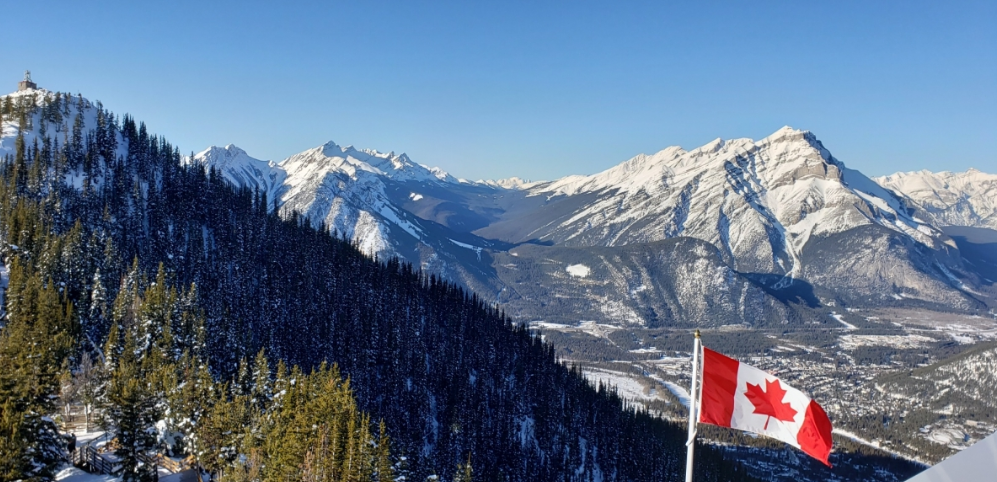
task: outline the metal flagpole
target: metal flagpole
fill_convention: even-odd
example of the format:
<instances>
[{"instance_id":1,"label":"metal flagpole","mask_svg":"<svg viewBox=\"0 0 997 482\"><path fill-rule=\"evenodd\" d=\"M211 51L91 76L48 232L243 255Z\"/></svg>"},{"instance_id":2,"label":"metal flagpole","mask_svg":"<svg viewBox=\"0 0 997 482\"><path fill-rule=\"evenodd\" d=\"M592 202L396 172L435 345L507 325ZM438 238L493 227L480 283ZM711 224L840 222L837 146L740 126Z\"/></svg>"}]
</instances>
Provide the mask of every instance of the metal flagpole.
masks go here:
<instances>
[{"instance_id":1,"label":"metal flagpole","mask_svg":"<svg viewBox=\"0 0 997 482\"><path fill-rule=\"evenodd\" d=\"M699 371L699 357L701 349L700 331L697 329L694 335L693 369L691 387L689 398L689 419L687 449L686 482L693 482L694 443L697 431L696 427L698 415L698 408L697 404L699 399L697 390Z\"/></svg>"}]
</instances>

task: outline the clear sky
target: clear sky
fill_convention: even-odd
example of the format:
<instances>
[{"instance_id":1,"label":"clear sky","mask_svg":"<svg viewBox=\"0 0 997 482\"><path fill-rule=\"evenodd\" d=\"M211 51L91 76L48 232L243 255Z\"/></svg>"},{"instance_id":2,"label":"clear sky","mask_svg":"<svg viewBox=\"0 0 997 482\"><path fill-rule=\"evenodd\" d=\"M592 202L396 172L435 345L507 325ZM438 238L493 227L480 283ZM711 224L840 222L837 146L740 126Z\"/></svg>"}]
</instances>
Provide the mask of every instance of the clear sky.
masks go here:
<instances>
[{"instance_id":1,"label":"clear sky","mask_svg":"<svg viewBox=\"0 0 997 482\"><path fill-rule=\"evenodd\" d=\"M763 137L786 125L813 131L839 160L872 176L918 169L997 171L997 2L914 1L752 2L620 2L545 1L363 2L232 1L164 2L51 2L35 0L5 3L0 24L0 74L12 91L26 68L42 88L83 94L120 114L127 111L186 152L233 143L258 158L279 160L330 140L346 145L407 153L417 162L441 167L457 176L472 179L518 176L535 180L598 172L642 152L653 152L674 144L692 149L715 138Z\"/></svg>"}]
</instances>

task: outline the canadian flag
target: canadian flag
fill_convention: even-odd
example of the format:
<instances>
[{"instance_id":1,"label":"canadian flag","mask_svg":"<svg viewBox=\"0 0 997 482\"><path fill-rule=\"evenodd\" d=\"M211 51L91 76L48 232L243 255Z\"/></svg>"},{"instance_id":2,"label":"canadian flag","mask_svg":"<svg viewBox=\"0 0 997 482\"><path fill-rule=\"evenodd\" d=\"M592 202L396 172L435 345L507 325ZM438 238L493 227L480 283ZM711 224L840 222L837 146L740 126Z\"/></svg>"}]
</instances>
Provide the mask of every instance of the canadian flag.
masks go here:
<instances>
[{"instance_id":1,"label":"canadian flag","mask_svg":"<svg viewBox=\"0 0 997 482\"><path fill-rule=\"evenodd\" d=\"M778 378L753 367L703 347L703 369L699 422L748 431L780 440L796 447L829 466L829 456L832 445L830 420L823 409L815 402L798 390L783 384Z\"/></svg>"}]
</instances>

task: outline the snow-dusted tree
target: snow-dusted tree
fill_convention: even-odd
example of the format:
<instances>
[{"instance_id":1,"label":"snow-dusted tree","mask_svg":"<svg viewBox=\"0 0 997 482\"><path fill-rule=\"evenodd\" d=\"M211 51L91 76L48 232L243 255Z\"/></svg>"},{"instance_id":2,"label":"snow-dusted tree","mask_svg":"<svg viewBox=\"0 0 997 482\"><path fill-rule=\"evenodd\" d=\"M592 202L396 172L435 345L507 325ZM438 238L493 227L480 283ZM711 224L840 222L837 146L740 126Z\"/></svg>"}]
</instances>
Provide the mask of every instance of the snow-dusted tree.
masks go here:
<instances>
[{"instance_id":1,"label":"snow-dusted tree","mask_svg":"<svg viewBox=\"0 0 997 482\"><path fill-rule=\"evenodd\" d=\"M13 479L42 480L49 479L64 453L65 445L49 415L57 410L55 403L59 389L60 369L72 346L71 331L72 312L70 307L62 302L52 282L43 283L39 274L23 267L19 261L12 262L7 297L7 319L0 335L0 430L15 443L0 445L0 474L20 474Z\"/></svg>"},{"instance_id":2,"label":"snow-dusted tree","mask_svg":"<svg viewBox=\"0 0 997 482\"><path fill-rule=\"evenodd\" d=\"M116 474L125 482L151 482L157 480L155 467L143 462L143 458L149 455L155 447L157 441L154 425L158 418L156 403L143 369L141 360L135 355L139 350L134 334L130 331L126 331L124 344L117 365L111 375L107 396L108 404L105 410L105 415L108 426L116 435L118 446L114 454L120 459Z\"/></svg>"},{"instance_id":3,"label":"snow-dusted tree","mask_svg":"<svg viewBox=\"0 0 997 482\"><path fill-rule=\"evenodd\" d=\"M85 431L90 432L93 413L102 396L105 385L105 378L102 364L94 362L89 353L84 352L82 356L79 364L73 376L72 382L75 387L76 397L77 401L81 404L84 412L85 422Z\"/></svg>"}]
</instances>

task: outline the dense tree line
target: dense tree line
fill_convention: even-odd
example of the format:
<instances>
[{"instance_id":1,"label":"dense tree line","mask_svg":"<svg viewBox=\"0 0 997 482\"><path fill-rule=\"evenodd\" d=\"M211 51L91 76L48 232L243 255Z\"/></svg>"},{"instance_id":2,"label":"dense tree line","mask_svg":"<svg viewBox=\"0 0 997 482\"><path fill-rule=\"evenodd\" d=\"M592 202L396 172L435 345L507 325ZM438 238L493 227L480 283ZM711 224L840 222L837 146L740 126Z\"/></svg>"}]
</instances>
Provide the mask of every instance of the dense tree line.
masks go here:
<instances>
[{"instance_id":1,"label":"dense tree line","mask_svg":"<svg viewBox=\"0 0 997 482\"><path fill-rule=\"evenodd\" d=\"M146 450L153 441L140 429L155 420L167 420L185 440L172 446L196 455L203 465L245 480L269 480L267 470L281 470L294 479L320 480L343 461L313 447L335 447L342 427L364 426L383 418L378 435L361 435L355 451L373 450L370 469L361 478L386 473L388 456L364 441L390 438L393 464L403 460L410 481L435 473L447 480L473 475L476 480L670 480L684 472L685 429L624 406L615 392L590 387L577 371L558 364L553 348L478 298L451 283L393 260L369 259L337 236L296 216L281 219L264 193L234 188L212 169L184 163L179 150L127 115L119 118L79 97L64 95L4 108L4 119L20 118L15 152L0 165L0 254L11 269L12 288L15 268L29 262L51 320L42 325L34 315L17 315L16 296L10 295L4 337L18 336L18 323L66 335L69 355L55 354L77 367L83 355L105 358L110 417L128 446ZM350 405L347 400L316 402L316 396L341 384L345 375L361 416L309 416L311 404ZM718 452L703 446L697 458L699 480L737 480L745 477ZM258 354L287 368L274 370L269 402L254 394L262 383L248 383ZM254 427L237 443L213 424ZM54 407L25 405L3 414L45 413ZM193 409L181 402L187 397L212 401ZM306 432L305 442L287 441Z\"/></svg>"}]
</instances>

